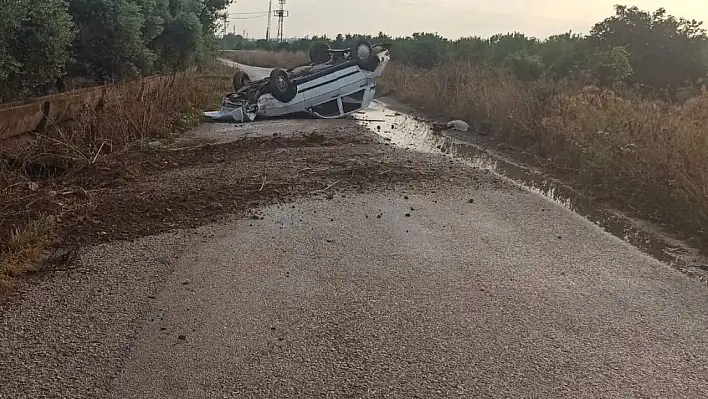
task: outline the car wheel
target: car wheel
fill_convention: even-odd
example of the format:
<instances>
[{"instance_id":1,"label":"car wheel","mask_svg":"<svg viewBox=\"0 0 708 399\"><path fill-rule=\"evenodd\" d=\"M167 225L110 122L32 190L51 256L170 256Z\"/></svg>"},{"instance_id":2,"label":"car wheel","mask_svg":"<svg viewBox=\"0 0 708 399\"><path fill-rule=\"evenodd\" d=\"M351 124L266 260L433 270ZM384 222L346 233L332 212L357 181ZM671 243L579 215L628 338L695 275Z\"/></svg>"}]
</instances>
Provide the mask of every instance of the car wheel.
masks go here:
<instances>
[{"instance_id":1,"label":"car wheel","mask_svg":"<svg viewBox=\"0 0 708 399\"><path fill-rule=\"evenodd\" d=\"M233 85L234 91L238 91L249 83L251 82L250 78L247 73L246 73L242 71L237 71L233 76Z\"/></svg>"},{"instance_id":2,"label":"car wheel","mask_svg":"<svg viewBox=\"0 0 708 399\"><path fill-rule=\"evenodd\" d=\"M297 87L291 80L286 71L282 69L276 68L271 72L268 84L269 91L279 102L287 103L293 100L297 93Z\"/></svg>"},{"instance_id":3,"label":"car wheel","mask_svg":"<svg viewBox=\"0 0 708 399\"><path fill-rule=\"evenodd\" d=\"M350 50L351 58L356 61L359 67L367 71L374 71L378 66L379 60L376 54L374 53L373 48L370 42L366 40L362 39L357 42Z\"/></svg>"},{"instance_id":4,"label":"car wheel","mask_svg":"<svg viewBox=\"0 0 708 399\"><path fill-rule=\"evenodd\" d=\"M331 54L330 52L331 48L328 43L324 42L315 42L309 52L310 60L313 65L317 65L327 63L331 58Z\"/></svg>"}]
</instances>

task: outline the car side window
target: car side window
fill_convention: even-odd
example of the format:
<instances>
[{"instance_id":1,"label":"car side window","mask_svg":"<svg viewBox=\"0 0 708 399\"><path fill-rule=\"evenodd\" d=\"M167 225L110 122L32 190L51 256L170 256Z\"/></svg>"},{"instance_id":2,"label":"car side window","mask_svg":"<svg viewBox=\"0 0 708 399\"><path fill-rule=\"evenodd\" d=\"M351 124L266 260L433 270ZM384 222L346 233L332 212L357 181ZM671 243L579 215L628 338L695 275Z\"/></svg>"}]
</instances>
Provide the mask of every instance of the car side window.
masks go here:
<instances>
[{"instance_id":1,"label":"car side window","mask_svg":"<svg viewBox=\"0 0 708 399\"><path fill-rule=\"evenodd\" d=\"M320 115L324 117L332 117L340 115L340 111L339 106L337 99L329 101L312 107L313 112Z\"/></svg>"},{"instance_id":2,"label":"car side window","mask_svg":"<svg viewBox=\"0 0 708 399\"><path fill-rule=\"evenodd\" d=\"M349 113L360 109L364 98L365 90L360 91L356 92L343 97L342 98L342 105L344 113Z\"/></svg>"}]
</instances>

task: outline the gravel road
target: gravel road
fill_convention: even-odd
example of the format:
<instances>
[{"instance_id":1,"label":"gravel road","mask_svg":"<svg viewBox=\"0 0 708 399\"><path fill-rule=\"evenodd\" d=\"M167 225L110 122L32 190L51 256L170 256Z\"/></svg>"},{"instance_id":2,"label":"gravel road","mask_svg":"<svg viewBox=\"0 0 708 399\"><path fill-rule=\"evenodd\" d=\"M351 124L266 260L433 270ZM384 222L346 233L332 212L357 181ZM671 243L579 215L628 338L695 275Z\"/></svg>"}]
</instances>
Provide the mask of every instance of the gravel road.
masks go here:
<instances>
[{"instance_id":1,"label":"gravel road","mask_svg":"<svg viewBox=\"0 0 708 399\"><path fill-rule=\"evenodd\" d=\"M445 158L392 148L349 121L271 121L247 126L206 125L175 145L187 147L209 143L205 148L134 155L129 162L152 172L117 181L95 198L98 210L73 226L72 234L87 245L74 266L29 277L0 307L0 398L307 398L311 397L444 398L496 397L583 398L693 398L708 397L708 297L706 287L646 255L555 203Z\"/></svg>"}]
</instances>

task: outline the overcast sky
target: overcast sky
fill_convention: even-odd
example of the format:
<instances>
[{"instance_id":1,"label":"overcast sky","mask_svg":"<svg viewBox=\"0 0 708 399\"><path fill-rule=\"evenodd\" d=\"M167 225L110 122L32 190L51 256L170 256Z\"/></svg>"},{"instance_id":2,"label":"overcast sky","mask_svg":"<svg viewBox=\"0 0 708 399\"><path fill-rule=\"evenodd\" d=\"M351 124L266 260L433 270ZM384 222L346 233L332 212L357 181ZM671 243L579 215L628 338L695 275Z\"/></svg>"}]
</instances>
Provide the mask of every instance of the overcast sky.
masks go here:
<instances>
[{"instance_id":1,"label":"overcast sky","mask_svg":"<svg viewBox=\"0 0 708 399\"><path fill-rule=\"evenodd\" d=\"M619 0L299 0L287 0L286 7L291 16L285 19L284 32L286 37L326 34L332 36L338 33L366 33L375 34L381 31L394 36L409 35L414 32L437 32L441 35L451 38L476 35L486 37L496 33L517 31L541 38L571 30L580 33L587 33L592 25L613 13L613 6ZM635 0L631 3L620 3L634 5L646 10L654 10L663 6L673 15L708 22L708 0ZM237 33L247 32L249 37L261 38L265 36L266 18L261 17L252 19L230 20L229 31L235 28ZM237 13L268 11L268 0L237 0L230 8L230 12ZM271 29L274 37L277 25L274 17ZM232 15L232 17L250 17L250 15ZM278 0L273 0L275 8Z\"/></svg>"}]
</instances>

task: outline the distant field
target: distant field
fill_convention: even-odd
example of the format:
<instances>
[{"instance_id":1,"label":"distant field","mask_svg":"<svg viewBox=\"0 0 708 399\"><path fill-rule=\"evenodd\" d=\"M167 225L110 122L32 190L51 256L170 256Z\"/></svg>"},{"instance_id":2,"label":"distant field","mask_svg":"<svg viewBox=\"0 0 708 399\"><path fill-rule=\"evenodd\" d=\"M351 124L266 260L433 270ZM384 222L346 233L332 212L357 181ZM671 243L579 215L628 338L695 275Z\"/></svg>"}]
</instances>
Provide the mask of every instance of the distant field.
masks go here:
<instances>
[{"instance_id":1,"label":"distant field","mask_svg":"<svg viewBox=\"0 0 708 399\"><path fill-rule=\"evenodd\" d=\"M288 69L309 63L309 55L304 52L274 52L259 50L239 50L237 51L225 51L221 53L222 57L244 64L254 66L270 68L276 68L276 67Z\"/></svg>"}]
</instances>

